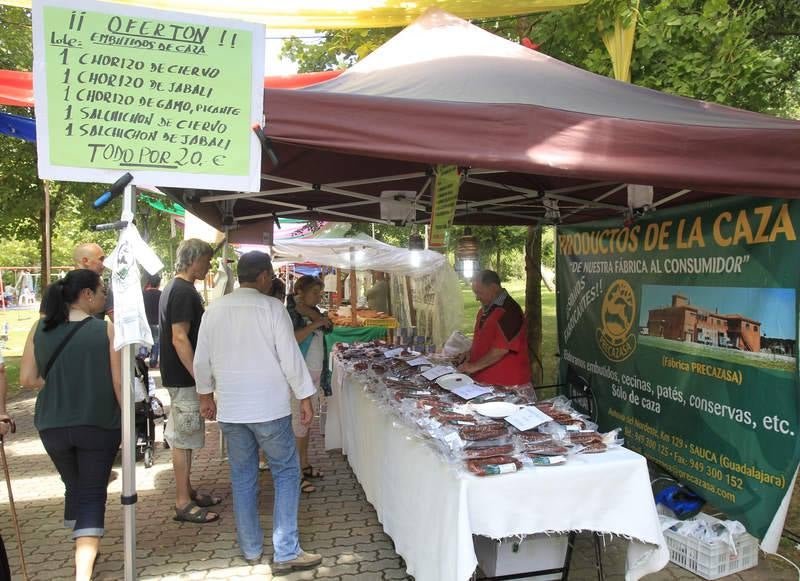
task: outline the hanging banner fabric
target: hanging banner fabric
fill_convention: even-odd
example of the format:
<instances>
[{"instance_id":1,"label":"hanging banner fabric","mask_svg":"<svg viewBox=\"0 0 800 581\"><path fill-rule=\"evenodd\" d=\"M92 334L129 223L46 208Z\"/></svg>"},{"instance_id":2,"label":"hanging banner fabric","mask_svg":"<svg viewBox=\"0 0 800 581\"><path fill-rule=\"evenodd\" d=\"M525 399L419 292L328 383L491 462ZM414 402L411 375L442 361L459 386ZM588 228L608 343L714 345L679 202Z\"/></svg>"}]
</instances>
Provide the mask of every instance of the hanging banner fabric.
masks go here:
<instances>
[{"instance_id":1,"label":"hanging banner fabric","mask_svg":"<svg viewBox=\"0 0 800 581\"><path fill-rule=\"evenodd\" d=\"M626 446L657 462L717 508L743 522L752 534L762 539L788 490L800 456L797 344L799 270L791 266L799 251L796 234L800 225L800 202L736 197L652 214L624 228L618 220L582 227L558 227L557 256L559 345L562 356L562 374L572 371L588 380L595 395L602 430L623 427Z\"/></svg>"},{"instance_id":2,"label":"hanging banner fabric","mask_svg":"<svg viewBox=\"0 0 800 581\"><path fill-rule=\"evenodd\" d=\"M30 118L4 113L0 113L0 133L21 139L31 142L36 142L36 131L35 120Z\"/></svg>"},{"instance_id":3,"label":"hanging banner fabric","mask_svg":"<svg viewBox=\"0 0 800 581\"><path fill-rule=\"evenodd\" d=\"M82 0L39 0L33 4L34 78L40 178L112 182L128 170L140 184L248 191L259 191L261 147L250 126L263 120L264 27L259 25Z\"/></svg>"},{"instance_id":4,"label":"hanging banner fabric","mask_svg":"<svg viewBox=\"0 0 800 581\"><path fill-rule=\"evenodd\" d=\"M317 0L295 0L291 2L284 0L227 0L223 2L216 0L111 0L116 4L171 10L215 17L237 19L263 23L272 28L329 29L376 28L405 26L422 14L427 8L434 6L467 19L521 15L560 9L575 5L585 4L589 0L505 0L500 3L494 1L434 0L419 2L399 3L393 0L339 0L335 2L321 2ZM31 7L31 0L0 0L0 4L22 7Z\"/></svg>"},{"instance_id":5,"label":"hanging banner fabric","mask_svg":"<svg viewBox=\"0 0 800 581\"><path fill-rule=\"evenodd\" d=\"M434 248L445 246L447 232L453 222L460 185L460 177L457 165L439 165L436 169L430 230L429 231L429 247Z\"/></svg>"}]
</instances>

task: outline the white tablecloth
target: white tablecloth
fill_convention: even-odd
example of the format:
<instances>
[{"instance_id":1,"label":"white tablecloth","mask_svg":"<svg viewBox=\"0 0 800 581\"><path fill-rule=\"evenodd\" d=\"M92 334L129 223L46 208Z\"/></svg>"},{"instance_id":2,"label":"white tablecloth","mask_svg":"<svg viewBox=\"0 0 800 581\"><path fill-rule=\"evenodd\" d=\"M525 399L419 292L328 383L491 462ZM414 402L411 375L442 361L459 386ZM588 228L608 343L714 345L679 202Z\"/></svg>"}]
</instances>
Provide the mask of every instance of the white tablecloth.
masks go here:
<instances>
[{"instance_id":1,"label":"white tablecloth","mask_svg":"<svg viewBox=\"0 0 800 581\"><path fill-rule=\"evenodd\" d=\"M668 561L668 551L660 528L644 457L625 449L610 451L603 454L580 456L561 466L535 468L496 477L476 477L447 462L410 428L380 407L355 376L348 374L337 361L333 367L333 396L329 398L325 435L326 449L342 449L386 531L394 541L396 550L406 561L408 572L419 581L463 581L469 579L477 564L472 538L473 534L496 538L544 532L588 530L625 536L631 539L627 555L626 580L634 581L646 574L662 569Z\"/></svg>"}]
</instances>

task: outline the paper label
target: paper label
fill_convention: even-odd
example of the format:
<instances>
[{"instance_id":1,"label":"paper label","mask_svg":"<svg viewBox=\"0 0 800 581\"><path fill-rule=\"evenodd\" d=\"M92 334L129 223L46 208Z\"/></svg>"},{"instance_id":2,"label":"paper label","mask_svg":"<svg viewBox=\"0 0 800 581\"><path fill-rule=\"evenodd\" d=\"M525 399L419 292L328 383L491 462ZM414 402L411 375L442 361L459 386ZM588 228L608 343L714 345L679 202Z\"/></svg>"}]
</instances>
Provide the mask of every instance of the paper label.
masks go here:
<instances>
[{"instance_id":1,"label":"paper label","mask_svg":"<svg viewBox=\"0 0 800 581\"><path fill-rule=\"evenodd\" d=\"M408 366L413 366L430 365L430 361L425 357L417 357L417 358L407 361Z\"/></svg>"},{"instance_id":2,"label":"paper label","mask_svg":"<svg viewBox=\"0 0 800 581\"><path fill-rule=\"evenodd\" d=\"M435 366L423 373L422 376L428 380L432 381L444 375L457 372L454 368L450 366Z\"/></svg>"},{"instance_id":3,"label":"paper label","mask_svg":"<svg viewBox=\"0 0 800 581\"><path fill-rule=\"evenodd\" d=\"M453 393L466 400L468 400L494 391L490 388L483 387L475 384L471 384L465 386L456 388L451 391Z\"/></svg>"},{"instance_id":4,"label":"paper label","mask_svg":"<svg viewBox=\"0 0 800 581\"><path fill-rule=\"evenodd\" d=\"M517 468L516 464L510 463L508 464L497 465L498 470L500 474L516 472Z\"/></svg>"},{"instance_id":5,"label":"paper label","mask_svg":"<svg viewBox=\"0 0 800 581\"><path fill-rule=\"evenodd\" d=\"M384 352L384 356L387 358L393 358L398 356L406 349L403 347L399 348L397 348L388 350Z\"/></svg>"},{"instance_id":6,"label":"paper label","mask_svg":"<svg viewBox=\"0 0 800 581\"><path fill-rule=\"evenodd\" d=\"M557 456L545 457L535 457L529 458L530 463L535 466L548 466L562 463L566 461L566 457L562 455Z\"/></svg>"},{"instance_id":7,"label":"paper label","mask_svg":"<svg viewBox=\"0 0 800 581\"><path fill-rule=\"evenodd\" d=\"M517 412L506 417L505 420L519 430L524 431L532 429L542 424L553 420L534 406L521 407Z\"/></svg>"}]
</instances>

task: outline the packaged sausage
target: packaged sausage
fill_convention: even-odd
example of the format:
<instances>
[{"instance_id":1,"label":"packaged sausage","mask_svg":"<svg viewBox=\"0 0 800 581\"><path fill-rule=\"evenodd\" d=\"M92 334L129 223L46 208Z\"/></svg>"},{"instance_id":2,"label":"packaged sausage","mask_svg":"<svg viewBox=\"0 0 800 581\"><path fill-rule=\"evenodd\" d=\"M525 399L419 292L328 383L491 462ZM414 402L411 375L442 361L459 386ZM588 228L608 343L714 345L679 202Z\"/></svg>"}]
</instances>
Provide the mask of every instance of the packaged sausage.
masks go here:
<instances>
[{"instance_id":1,"label":"packaged sausage","mask_svg":"<svg viewBox=\"0 0 800 581\"><path fill-rule=\"evenodd\" d=\"M478 476L483 476L496 475L515 472L522 467L522 463L518 460L510 456L496 456L494 457L468 460L466 464L469 471Z\"/></svg>"}]
</instances>

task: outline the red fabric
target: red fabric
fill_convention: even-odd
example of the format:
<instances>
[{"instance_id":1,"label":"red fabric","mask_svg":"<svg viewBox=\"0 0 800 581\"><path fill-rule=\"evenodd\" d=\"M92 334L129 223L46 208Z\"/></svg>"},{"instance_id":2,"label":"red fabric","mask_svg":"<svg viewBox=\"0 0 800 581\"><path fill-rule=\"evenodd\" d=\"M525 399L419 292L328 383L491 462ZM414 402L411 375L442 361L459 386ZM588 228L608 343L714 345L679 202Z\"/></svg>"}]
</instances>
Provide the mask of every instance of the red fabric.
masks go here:
<instances>
[{"instance_id":1,"label":"red fabric","mask_svg":"<svg viewBox=\"0 0 800 581\"><path fill-rule=\"evenodd\" d=\"M469 361L471 363L477 362L493 348L505 349L509 351L499 362L473 374L473 379L479 382L503 386L510 386L530 383L531 375L527 341L527 324L518 305L508 298L503 307L494 306L486 317L481 308L477 314L473 340ZM516 333L508 337L509 327L516 327ZM506 307L509 301L516 307L515 311ZM515 317L521 319L514 322Z\"/></svg>"},{"instance_id":2,"label":"red fabric","mask_svg":"<svg viewBox=\"0 0 800 581\"><path fill-rule=\"evenodd\" d=\"M23 71L0 70L0 104L13 106L28 107L34 106L34 99L32 73ZM329 80L338 76L344 71L336 70L328 71L278 76L265 76L264 81L264 88L295 89L305 87Z\"/></svg>"},{"instance_id":3,"label":"red fabric","mask_svg":"<svg viewBox=\"0 0 800 581\"><path fill-rule=\"evenodd\" d=\"M768 128L756 129L669 124L589 115L530 105L438 102L309 91L287 91L272 89L265 91L266 133L276 142L290 143L309 149L302 168L330 166L331 152L435 164L453 164L529 174L637 184L710 192L800 198L800 164L787 162L787 157L800 149L800 131ZM505 216L496 223L513 224L513 219ZM268 206L258 205L259 213L273 210ZM787 127L799 122L784 120ZM295 193L292 200L306 200ZM299 178L298 173L284 177Z\"/></svg>"}]
</instances>

